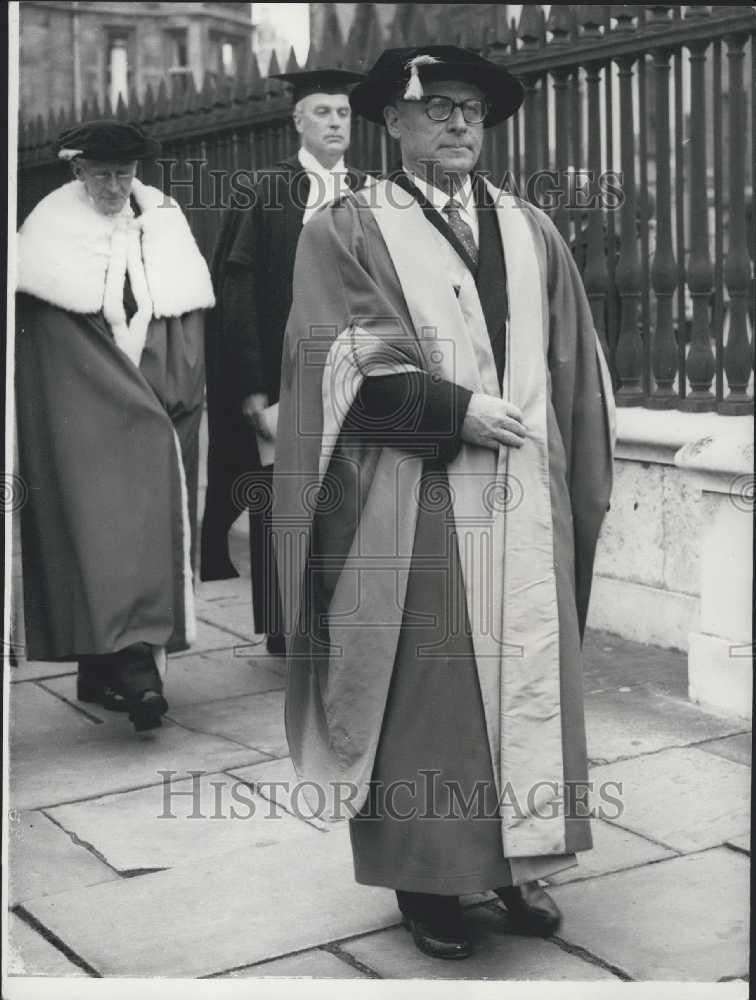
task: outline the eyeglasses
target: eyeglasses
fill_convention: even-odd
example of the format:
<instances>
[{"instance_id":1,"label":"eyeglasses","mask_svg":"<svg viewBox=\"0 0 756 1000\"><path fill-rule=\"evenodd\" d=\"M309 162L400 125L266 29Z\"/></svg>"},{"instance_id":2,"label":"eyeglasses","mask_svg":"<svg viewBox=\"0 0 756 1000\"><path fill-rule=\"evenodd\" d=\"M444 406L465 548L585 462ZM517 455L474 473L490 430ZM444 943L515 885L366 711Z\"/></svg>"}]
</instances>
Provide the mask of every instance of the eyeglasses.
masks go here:
<instances>
[{"instance_id":1,"label":"eyeglasses","mask_svg":"<svg viewBox=\"0 0 756 1000\"><path fill-rule=\"evenodd\" d=\"M479 124L484 121L488 112L488 105L485 99L472 98L457 103L447 96L434 95L422 97L418 100L424 103L427 116L434 122L443 122L448 120L456 108L460 108L465 122L469 124Z\"/></svg>"},{"instance_id":2,"label":"eyeglasses","mask_svg":"<svg viewBox=\"0 0 756 1000\"><path fill-rule=\"evenodd\" d=\"M103 182L107 181L114 176L119 183L124 183L133 180L136 171L112 171L94 170L89 172L90 176L99 182Z\"/></svg>"}]
</instances>

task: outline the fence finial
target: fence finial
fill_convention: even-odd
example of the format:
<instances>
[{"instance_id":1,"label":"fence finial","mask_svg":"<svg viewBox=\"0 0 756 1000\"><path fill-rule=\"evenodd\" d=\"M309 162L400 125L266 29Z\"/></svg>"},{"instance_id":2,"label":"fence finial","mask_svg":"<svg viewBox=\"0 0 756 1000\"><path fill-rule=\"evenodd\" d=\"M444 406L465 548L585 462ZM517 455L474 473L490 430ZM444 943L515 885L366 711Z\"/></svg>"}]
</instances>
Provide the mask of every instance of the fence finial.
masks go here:
<instances>
[{"instance_id":1,"label":"fence finial","mask_svg":"<svg viewBox=\"0 0 756 1000\"><path fill-rule=\"evenodd\" d=\"M296 58L294 47L291 46L286 64L285 71L287 73L294 73L299 72L300 68Z\"/></svg>"},{"instance_id":2,"label":"fence finial","mask_svg":"<svg viewBox=\"0 0 756 1000\"><path fill-rule=\"evenodd\" d=\"M167 119L170 115L170 107L166 82L165 77L162 77L159 84L155 110L155 118L163 120Z\"/></svg>"},{"instance_id":3,"label":"fence finial","mask_svg":"<svg viewBox=\"0 0 756 1000\"><path fill-rule=\"evenodd\" d=\"M315 68L327 67L342 68L344 53L344 42L335 3L323 3L323 28L316 53L319 60Z\"/></svg>"},{"instance_id":4,"label":"fence finial","mask_svg":"<svg viewBox=\"0 0 756 1000\"><path fill-rule=\"evenodd\" d=\"M606 13L604 5L577 5L577 21L582 30L583 37L587 39L601 38L601 29L606 20Z\"/></svg>"},{"instance_id":5,"label":"fence finial","mask_svg":"<svg viewBox=\"0 0 756 1000\"><path fill-rule=\"evenodd\" d=\"M384 47L383 37L374 3L364 3L358 5L347 41L345 63L347 67L365 71L371 67Z\"/></svg>"},{"instance_id":6,"label":"fence finial","mask_svg":"<svg viewBox=\"0 0 756 1000\"><path fill-rule=\"evenodd\" d=\"M202 110L208 111L212 109L215 99L215 85L214 76L210 70L205 70L202 86L200 93L199 106Z\"/></svg>"},{"instance_id":7,"label":"fence finial","mask_svg":"<svg viewBox=\"0 0 756 1000\"><path fill-rule=\"evenodd\" d=\"M247 82L246 94L247 98L257 98L262 92L262 75L260 71L258 59L256 53L252 52L249 61L249 68Z\"/></svg>"},{"instance_id":8,"label":"fence finial","mask_svg":"<svg viewBox=\"0 0 756 1000\"><path fill-rule=\"evenodd\" d=\"M573 19L573 13L568 5L552 5L546 26L547 30L552 33L553 38L550 45L557 46L563 46L569 43L574 24Z\"/></svg>"},{"instance_id":9,"label":"fence finial","mask_svg":"<svg viewBox=\"0 0 756 1000\"><path fill-rule=\"evenodd\" d=\"M610 16L616 19L617 23L615 29L618 32L632 32L636 29L633 20L639 16L640 10L639 5L610 5Z\"/></svg>"},{"instance_id":10,"label":"fence finial","mask_svg":"<svg viewBox=\"0 0 756 1000\"><path fill-rule=\"evenodd\" d=\"M523 4L519 24L517 28L517 37L521 40L523 50L531 50L536 49L541 45L543 14L540 5Z\"/></svg>"},{"instance_id":11,"label":"fence finial","mask_svg":"<svg viewBox=\"0 0 756 1000\"><path fill-rule=\"evenodd\" d=\"M419 46L431 44L433 40L423 8L421 4L412 4L410 8L410 12L406 26L406 39L414 44Z\"/></svg>"},{"instance_id":12,"label":"fence finial","mask_svg":"<svg viewBox=\"0 0 756 1000\"><path fill-rule=\"evenodd\" d=\"M147 82L142 110L142 120L146 122L150 122L154 120L155 116L155 102L154 95L151 83Z\"/></svg>"},{"instance_id":13,"label":"fence finial","mask_svg":"<svg viewBox=\"0 0 756 1000\"><path fill-rule=\"evenodd\" d=\"M281 72L275 48L272 52L270 60L268 64L266 76L268 78ZM269 85L270 86L278 85L276 81L271 81Z\"/></svg>"},{"instance_id":14,"label":"fence finial","mask_svg":"<svg viewBox=\"0 0 756 1000\"><path fill-rule=\"evenodd\" d=\"M36 116L34 131L34 146L42 146L46 143L45 125L44 120L41 114Z\"/></svg>"},{"instance_id":15,"label":"fence finial","mask_svg":"<svg viewBox=\"0 0 756 1000\"><path fill-rule=\"evenodd\" d=\"M198 98L194 74L190 72L187 76L185 89L183 99L182 113L187 114L192 112L197 108Z\"/></svg>"}]
</instances>

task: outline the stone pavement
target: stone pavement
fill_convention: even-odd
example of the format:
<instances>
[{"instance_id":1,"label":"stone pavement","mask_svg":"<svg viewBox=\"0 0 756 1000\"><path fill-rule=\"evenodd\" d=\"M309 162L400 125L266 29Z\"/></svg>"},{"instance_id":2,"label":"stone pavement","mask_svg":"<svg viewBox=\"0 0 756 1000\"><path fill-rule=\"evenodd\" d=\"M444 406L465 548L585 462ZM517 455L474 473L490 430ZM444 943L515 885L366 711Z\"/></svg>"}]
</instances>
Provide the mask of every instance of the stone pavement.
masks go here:
<instances>
[{"instance_id":1,"label":"stone pavement","mask_svg":"<svg viewBox=\"0 0 756 1000\"><path fill-rule=\"evenodd\" d=\"M296 795L283 726L285 674L280 661L266 654L251 629L248 577L199 586L199 637L193 650L170 658L167 684L170 712L161 730L137 738L127 718L76 703L73 665L21 663L11 674L10 974L75 977L273 977L624 981L677 980L711 982L743 979L748 973L750 731L744 721L706 713L685 699L684 656L594 632L587 638L585 688L591 779L605 789L592 800L605 811L593 824L595 847L575 867L553 877L551 891L566 916L559 937L545 941L511 935L489 894L464 900L477 953L464 963L437 963L418 954L399 922L393 892L354 883L347 829L325 827ZM236 534L237 564L244 564L246 542Z\"/></svg>"}]
</instances>

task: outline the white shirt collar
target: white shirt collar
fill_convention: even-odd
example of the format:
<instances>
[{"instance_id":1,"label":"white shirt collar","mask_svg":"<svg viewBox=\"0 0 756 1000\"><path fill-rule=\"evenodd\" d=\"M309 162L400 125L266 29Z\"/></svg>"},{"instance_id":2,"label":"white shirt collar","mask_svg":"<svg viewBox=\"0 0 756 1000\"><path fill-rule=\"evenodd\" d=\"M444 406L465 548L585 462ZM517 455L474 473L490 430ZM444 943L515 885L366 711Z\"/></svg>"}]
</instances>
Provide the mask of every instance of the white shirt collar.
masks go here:
<instances>
[{"instance_id":1,"label":"white shirt collar","mask_svg":"<svg viewBox=\"0 0 756 1000\"><path fill-rule=\"evenodd\" d=\"M303 225L307 223L316 211L322 206L331 202L344 192L346 168L342 157L334 166L332 170L328 170L318 161L314 155L301 146L298 153L299 162L302 166L313 178L309 186L303 217Z\"/></svg>"},{"instance_id":2,"label":"white shirt collar","mask_svg":"<svg viewBox=\"0 0 756 1000\"><path fill-rule=\"evenodd\" d=\"M346 172L343 156L330 170L322 165L313 154L303 147L299 147L298 158L301 165L306 171L317 174L325 179L335 173L342 173Z\"/></svg>"},{"instance_id":3,"label":"white shirt collar","mask_svg":"<svg viewBox=\"0 0 756 1000\"><path fill-rule=\"evenodd\" d=\"M459 212L471 228L477 243L478 237L478 223L470 176L467 175L455 195L461 207ZM446 219L444 208L450 199L448 193L432 185L403 165L404 171L413 183L434 207Z\"/></svg>"}]
</instances>

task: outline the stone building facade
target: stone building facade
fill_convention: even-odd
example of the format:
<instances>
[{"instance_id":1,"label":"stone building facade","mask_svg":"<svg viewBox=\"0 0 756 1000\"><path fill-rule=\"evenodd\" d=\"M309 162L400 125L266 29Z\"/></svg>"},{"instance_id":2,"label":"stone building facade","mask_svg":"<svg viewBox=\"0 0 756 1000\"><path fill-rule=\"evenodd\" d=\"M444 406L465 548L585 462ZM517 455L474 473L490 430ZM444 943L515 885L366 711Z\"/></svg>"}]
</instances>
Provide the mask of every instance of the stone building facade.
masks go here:
<instances>
[{"instance_id":1,"label":"stone building facade","mask_svg":"<svg viewBox=\"0 0 756 1000\"><path fill-rule=\"evenodd\" d=\"M20 3L20 48L19 87L20 113L26 119L46 115L97 101L101 110L108 99L114 108L121 93L125 99L132 87L141 101L149 83L155 93L163 78L176 90L185 87L190 76L199 89L206 71L233 76L247 69L252 43L252 5L247 2L139 2L58 2L50 0Z\"/></svg>"},{"instance_id":2,"label":"stone building facade","mask_svg":"<svg viewBox=\"0 0 756 1000\"><path fill-rule=\"evenodd\" d=\"M436 37L443 35L446 42L479 46L502 35L507 23L507 4L487 3L474 4L466 3L423 3L422 11L428 30ZM329 9L335 10L342 38L347 38L357 15L358 3L310 3L310 39L319 49L327 25ZM404 28L410 24L412 9L418 5L411 3L380 3L375 5L376 16L386 42L394 29L397 34L397 44L413 45L413 40L408 33L404 38Z\"/></svg>"}]
</instances>

